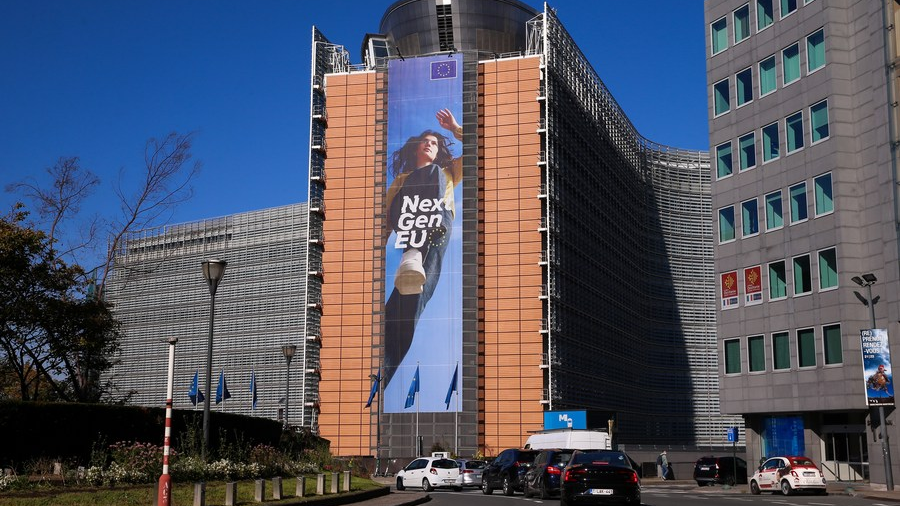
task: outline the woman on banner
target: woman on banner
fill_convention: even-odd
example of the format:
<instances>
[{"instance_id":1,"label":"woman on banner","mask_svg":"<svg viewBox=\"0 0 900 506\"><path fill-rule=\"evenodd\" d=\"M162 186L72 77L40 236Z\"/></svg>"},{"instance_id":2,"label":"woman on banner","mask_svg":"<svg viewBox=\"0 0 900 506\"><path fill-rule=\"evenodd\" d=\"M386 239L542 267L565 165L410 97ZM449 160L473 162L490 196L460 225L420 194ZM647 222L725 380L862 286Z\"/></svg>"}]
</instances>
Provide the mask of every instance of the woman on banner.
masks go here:
<instances>
[{"instance_id":1,"label":"woman on banner","mask_svg":"<svg viewBox=\"0 0 900 506\"><path fill-rule=\"evenodd\" d=\"M386 386L410 347L419 318L437 286L441 271L443 258L452 230L452 224L455 214L454 189L462 180L462 161L452 156L449 147L452 143L449 138L434 130L426 130L421 134L410 138L391 157L389 170L394 178L386 196L386 217L385 240L387 247L404 251L395 273L394 288L385 306L385 333L384 382ZM448 108L436 112L437 124L452 133L457 140L462 140L462 128Z\"/></svg>"}]
</instances>

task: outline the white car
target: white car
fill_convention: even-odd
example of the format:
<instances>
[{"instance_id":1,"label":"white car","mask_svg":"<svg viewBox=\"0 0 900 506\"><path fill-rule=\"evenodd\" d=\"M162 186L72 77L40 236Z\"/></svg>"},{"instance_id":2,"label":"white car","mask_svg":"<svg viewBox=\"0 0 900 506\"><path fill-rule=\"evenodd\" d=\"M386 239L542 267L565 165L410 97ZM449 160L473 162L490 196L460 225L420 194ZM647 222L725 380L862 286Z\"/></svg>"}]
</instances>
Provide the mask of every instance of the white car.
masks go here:
<instances>
[{"instance_id":1,"label":"white car","mask_svg":"<svg viewBox=\"0 0 900 506\"><path fill-rule=\"evenodd\" d=\"M759 467L750 480L750 490L752 494L758 494L762 491L780 492L784 495L789 495L799 490L810 490L819 494L826 494L826 480L823 474L809 458L798 456L783 456L769 458Z\"/></svg>"},{"instance_id":2,"label":"white car","mask_svg":"<svg viewBox=\"0 0 900 506\"><path fill-rule=\"evenodd\" d=\"M462 480L459 463L454 460L444 457L423 457L414 460L403 469L397 472L396 489L401 491L408 487L420 487L426 491L431 491L436 488L451 488L455 490L462 490Z\"/></svg>"}]
</instances>

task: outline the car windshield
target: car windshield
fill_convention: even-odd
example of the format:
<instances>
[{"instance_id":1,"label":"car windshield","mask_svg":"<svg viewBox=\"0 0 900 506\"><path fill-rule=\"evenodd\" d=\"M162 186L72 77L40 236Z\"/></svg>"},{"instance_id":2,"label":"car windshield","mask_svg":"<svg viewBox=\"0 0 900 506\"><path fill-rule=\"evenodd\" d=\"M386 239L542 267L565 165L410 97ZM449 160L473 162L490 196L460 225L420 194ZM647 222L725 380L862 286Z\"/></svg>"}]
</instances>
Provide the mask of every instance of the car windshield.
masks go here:
<instances>
[{"instance_id":1,"label":"car windshield","mask_svg":"<svg viewBox=\"0 0 900 506\"><path fill-rule=\"evenodd\" d=\"M520 452L516 460L518 462L524 462L529 463L534 461L538 452Z\"/></svg>"},{"instance_id":2,"label":"car windshield","mask_svg":"<svg viewBox=\"0 0 900 506\"><path fill-rule=\"evenodd\" d=\"M801 467L816 467L814 463L810 459L800 457L802 458L795 458L791 459L793 465Z\"/></svg>"},{"instance_id":3,"label":"car windshield","mask_svg":"<svg viewBox=\"0 0 900 506\"><path fill-rule=\"evenodd\" d=\"M570 463L577 464L612 465L630 467L623 453L615 452L587 452L585 453L576 453L572 458Z\"/></svg>"},{"instance_id":4,"label":"car windshield","mask_svg":"<svg viewBox=\"0 0 900 506\"><path fill-rule=\"evenodd\" d=\"M455 460L445 459L435 460L432 464L432 468L445 469L451 469L458 468L459 464Z\"/></svg>"},{"instance_id":5,"label":"car windshield","mask_svg":"<svg viewBox=\"0 0 900 506\"><path fill-rule=\"evenodd\" d=\"M484 469L486 466L486 462L482 461L467 461L464 466L468 469Z\"/></svg>"}]
</instances>

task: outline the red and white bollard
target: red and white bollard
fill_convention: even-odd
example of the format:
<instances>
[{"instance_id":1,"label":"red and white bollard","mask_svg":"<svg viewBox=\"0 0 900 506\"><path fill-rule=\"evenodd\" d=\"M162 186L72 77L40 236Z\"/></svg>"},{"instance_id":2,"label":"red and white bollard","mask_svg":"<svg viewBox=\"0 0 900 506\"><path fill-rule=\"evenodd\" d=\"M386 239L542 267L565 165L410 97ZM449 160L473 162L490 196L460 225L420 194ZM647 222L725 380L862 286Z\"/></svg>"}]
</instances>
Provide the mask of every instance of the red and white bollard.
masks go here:
<instances>
[{"instance_id":1,"label":"red and white bollard","mask_svg":"<svg viewBox=\"0 0 900 506\"><path fill-rule=\"evenodd\" d=\"M159 481L157 502L158 506L171 506L171 501L172 491L171 478L169 474L169 464L173 399L174 364L175 350L175 345L179 339L176 338L169 338L169 351L168 370L167 389L166 412L164 440L163 455L163 470Z\"/></svg>"}]
</instances>

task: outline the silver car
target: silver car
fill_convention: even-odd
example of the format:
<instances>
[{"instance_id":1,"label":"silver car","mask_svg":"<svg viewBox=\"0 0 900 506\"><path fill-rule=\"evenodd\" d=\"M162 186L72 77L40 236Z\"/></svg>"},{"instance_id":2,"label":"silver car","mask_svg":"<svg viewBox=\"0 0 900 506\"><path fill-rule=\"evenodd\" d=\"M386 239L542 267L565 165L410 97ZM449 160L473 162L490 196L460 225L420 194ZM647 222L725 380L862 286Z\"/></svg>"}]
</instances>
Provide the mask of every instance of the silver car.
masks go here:
<instances>
[{"instance_id":1,"label":"silver car","mask_svg":"<svg viewBox=\"0 0 900 506\"><path fill-rule=\"evenodd\" d=\"M482 474L487 465L486 461L477 460L457 459L457 461L460 465L460 475L462 478L462 485L465 487L480 487L482 483Z\"/></svg>"}]
</instances>

